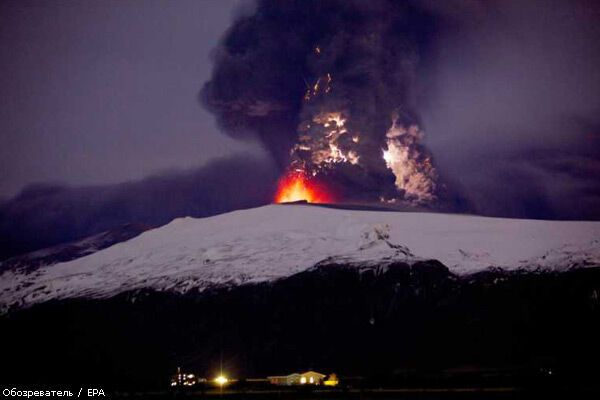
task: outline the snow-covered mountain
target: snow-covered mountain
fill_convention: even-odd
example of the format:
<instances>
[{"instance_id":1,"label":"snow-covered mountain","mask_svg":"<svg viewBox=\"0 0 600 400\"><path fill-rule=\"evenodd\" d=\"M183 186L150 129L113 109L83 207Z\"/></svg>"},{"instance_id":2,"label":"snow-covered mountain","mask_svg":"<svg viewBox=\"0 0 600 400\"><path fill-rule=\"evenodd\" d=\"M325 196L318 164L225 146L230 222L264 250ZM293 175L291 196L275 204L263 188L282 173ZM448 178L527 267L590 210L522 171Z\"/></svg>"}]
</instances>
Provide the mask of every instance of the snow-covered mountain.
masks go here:
<instances>
[{"instance_id":1,"label":"snow-covered mountain","mask_svg":"<svg viewBox=\"0 0 600 400\"><path fill-rule=\"evenodd\" d=\"M142 224L128 223L106 231L79 240L45 248L10 258L0 262L0 272L8 270L23 270L32 271L40 267L54 265L61 262L69 261L89 255L120 242L128 240L151 228Z\"/></svg>"},{"instance_id":2,"label":"snow-covered mountain","mask_svg":"<svg viewBox=\"0 0 600 400\"><path fill-rule=\"evenodd\" d=\"M522 220L428 213L336 209L307 205L270 205L201 219L179 218L160 228L147 231L129 240L74 260L36 268L12 268L0 274L0 306L2 310L27 306L48 300L78 297L110 297L122 292L145 288L161 291L185 292L223 286L271 281L301 272L320 264L336 263L366 267L373 266L384 267L397 260L411 264L421 260L437 259L456 274L468 274L490 268L560 270L600 265L600 222Z\"/></svg>"}]
</instances>

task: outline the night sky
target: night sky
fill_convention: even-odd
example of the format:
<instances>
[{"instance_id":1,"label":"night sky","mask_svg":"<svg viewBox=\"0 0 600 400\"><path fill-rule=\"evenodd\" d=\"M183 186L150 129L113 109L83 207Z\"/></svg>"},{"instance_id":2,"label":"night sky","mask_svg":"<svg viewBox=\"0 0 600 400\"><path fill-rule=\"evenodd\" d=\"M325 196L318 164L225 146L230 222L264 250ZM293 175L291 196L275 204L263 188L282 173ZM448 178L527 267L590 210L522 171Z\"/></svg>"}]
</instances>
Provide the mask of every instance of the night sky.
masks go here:
<instances>
[{"instance_id":1,"label":"night sky","mask_svg":"<svg viewBox=\"0 0 600 400\"><path fill-rule=\"evenodd\" d=\"M323 50L348 92L344 102L371 104L356 93L368 86L369 94L396 101L393 105L409 108L425 135L420 145L430 154L448 194L447 201L456 211L515 218L600 219L600 8L596 1L455 1L410 0L405 2L260 2L258 7L251 1L102 1L103 2L3 1L0 5L0 257L71 240L131 221L157 225L181 215L204 216L270 202L278 177L284 172L290 147L297 139L296 127L309 110L299 104L307 82L315 79L314 38L331 46ZM384 34L387 49L400 37L397 63L386 63L387 69L405 65L406 56L411 66L400 76L380 74L379 63L372 63L370 50L355 54L352 46L338 44L361 43L364 31L348 30L349 36L339 35L351 23L361 28L378 30L377 12L390 17L386 22L391 28ZM351 87L359 70L380 88L374 91L367 85ZM375 131L389 121L374 121L366 118Z\"/></svg>"},{"instance_id":2,"label":"night sky","mask_svg":"<svg viewBox=\"0 0 600 400\"><path fill-rule=\"evenodd\" d=\"M114 183L143 178L167 169L196 167L215 157L245 150L258 152L258 147L231 140L219 133L211 117L196 101L197 93L211 71L210 52L233 18L239 1L150 1L104 1L83 3L67 1L3 1L0 6L0 86L2 93L0 108L0 198L13 196L30 183L47 182L81 185Z\"/></svg>"}]
</instances>

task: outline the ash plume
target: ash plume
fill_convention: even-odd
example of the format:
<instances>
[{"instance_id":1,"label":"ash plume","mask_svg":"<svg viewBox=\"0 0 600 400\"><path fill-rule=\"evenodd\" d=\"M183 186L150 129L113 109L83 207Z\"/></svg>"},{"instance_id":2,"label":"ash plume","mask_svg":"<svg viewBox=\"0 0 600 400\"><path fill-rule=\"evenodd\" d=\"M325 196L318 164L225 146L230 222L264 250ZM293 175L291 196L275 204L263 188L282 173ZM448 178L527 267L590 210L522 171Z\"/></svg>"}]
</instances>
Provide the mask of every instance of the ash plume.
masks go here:
<instances>
[{"instance_id":1,"label":"ash plume","mask_svg":"<svg viewBox=\"0 0 600 400\"><path fill-rule=\"evenodd\" d=\"M238 17L215 51L213 76L200 93L204 105L213 112L224 132L236 138L258 138L274 157L285 177L295 172L333 189L339 199L406 203L431 208L496 216L560 219L600 219L600 182L597 177L600 83L597 66L600 59L600 8L594 0L554 1L413 0L399 1L287 1L259 0L254 9Z\"/></svg>"},{"instance_id":2,"label":"ash plume","mask_svg":"<svg viewBox=\"0 0 600 400\"><path fill-rule=\"evenodd\" d=\"M301 173L327 183L343 200L388 201L402 201L421 205L435 203L442 189L431 156L422 143L423 132L415 105L415 78L422 58L429 54L431 33L436 29L436 19L432 14L408 1L286 1L262 0L257 3L253 14L240 17L229 30L215 53L215 66L212 78L203 88L201 96L206 107L215 114L220 125L226 133L237 138L258 137L286 173Z\"/></svg>"},{"instance_id":3,"label":"ash plume","mask_svg":"<svg viewBox=\"0 0 600 400\"><path fill-rule=\"evenodd\" d=\"M184 171L166 173L149 177L142 180L118 184L81 187L72 187L44 184L33 185L25 189L17 196L0 204L0 260L23 253L76 240L131 223L156 227L182 216L204 217L244 208L256 207L268 203L272 197L276 176L276 167L270 162L259 158L242 155L218 159L202 167Z\"/></svg>"},{"instance_id":4,"label":"ash plume","mask_svg":"<svg viewBox=\"0 0 600 400\"><path fill-rule=\"evenodd\" d=\"M505 0L501 1L423 0L422 4L439 16L439 29L436 41L436 58L422 69L423 95L419 110L428 134L428 146L434 155L438 170L460 180L474 213L507 217L555 219L600 219L600 10L600 2L593 0Z\"/></svg>"}]
</instances>

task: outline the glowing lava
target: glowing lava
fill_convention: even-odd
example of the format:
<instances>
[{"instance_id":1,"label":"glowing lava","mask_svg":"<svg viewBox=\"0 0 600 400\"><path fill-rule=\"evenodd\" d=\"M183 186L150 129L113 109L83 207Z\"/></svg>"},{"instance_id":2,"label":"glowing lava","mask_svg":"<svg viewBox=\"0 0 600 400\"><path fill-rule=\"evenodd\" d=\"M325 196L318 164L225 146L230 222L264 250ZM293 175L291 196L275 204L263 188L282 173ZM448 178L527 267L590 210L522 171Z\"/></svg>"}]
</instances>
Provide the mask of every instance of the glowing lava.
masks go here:
<instances>
[{"instance_id":1,"label":"glowing lava","mask_svg":"<svg viewBox=\"0 0 600 400\"><path fill-rule=\"evenodd\" d=\"M305 200L310 203L329 203L333 202L333 196L321 185L308 177L304 172L298 171L294 171L288 173L280 179L275 199L276 203L292 202Z\"/></svg>"}]
</instances>

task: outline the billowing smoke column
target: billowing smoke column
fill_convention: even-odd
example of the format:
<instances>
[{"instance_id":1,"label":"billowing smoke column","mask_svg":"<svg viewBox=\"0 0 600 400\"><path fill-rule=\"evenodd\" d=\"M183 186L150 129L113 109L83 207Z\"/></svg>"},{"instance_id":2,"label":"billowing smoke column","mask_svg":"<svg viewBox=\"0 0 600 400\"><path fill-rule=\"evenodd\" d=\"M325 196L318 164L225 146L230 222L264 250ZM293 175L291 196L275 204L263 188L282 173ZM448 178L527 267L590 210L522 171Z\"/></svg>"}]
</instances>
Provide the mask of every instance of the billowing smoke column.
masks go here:
<instances>
[{"instance_id":1,"label":"billowing smoke column","mask_svg":"<svg viewBox=\"0 0 600 400\"><path fill-rule=\"evenodd\" d=\"M240 138L257 135L278 161L283 173L277 200L311 199L306 195L316 186L320 195L312 196L314 201L374 201L397 202L425 205L435 203L437 196L437 176L431 157L421 143L423 135L413 104L415 94L414 83L422 54L427 51L428 40L434 27L433 19L424 11L405 1L389 0L289 1L261 0L250 15L241 16L227 33L215 54L215 67L212 78L203 88L202 95L205 104L216 116L222 128L232 136Z\"/></svg>"},{"instance_id":2,"label":"billowing smoke column","mask_svg":"<svg viewBox=\"0 0 600 400\"><path fill-rule=\"evenodd\" d=\"M418 125L403 122L396 116L393 123L386 136L387 149L382 153L387 166L394 174L396 187L404 192L407 201L431 203L435 200L437 191L436 182L438 178L437 173L432 164L431 157L420 144L423 134Z\"/></svg>"}]
</instances>

